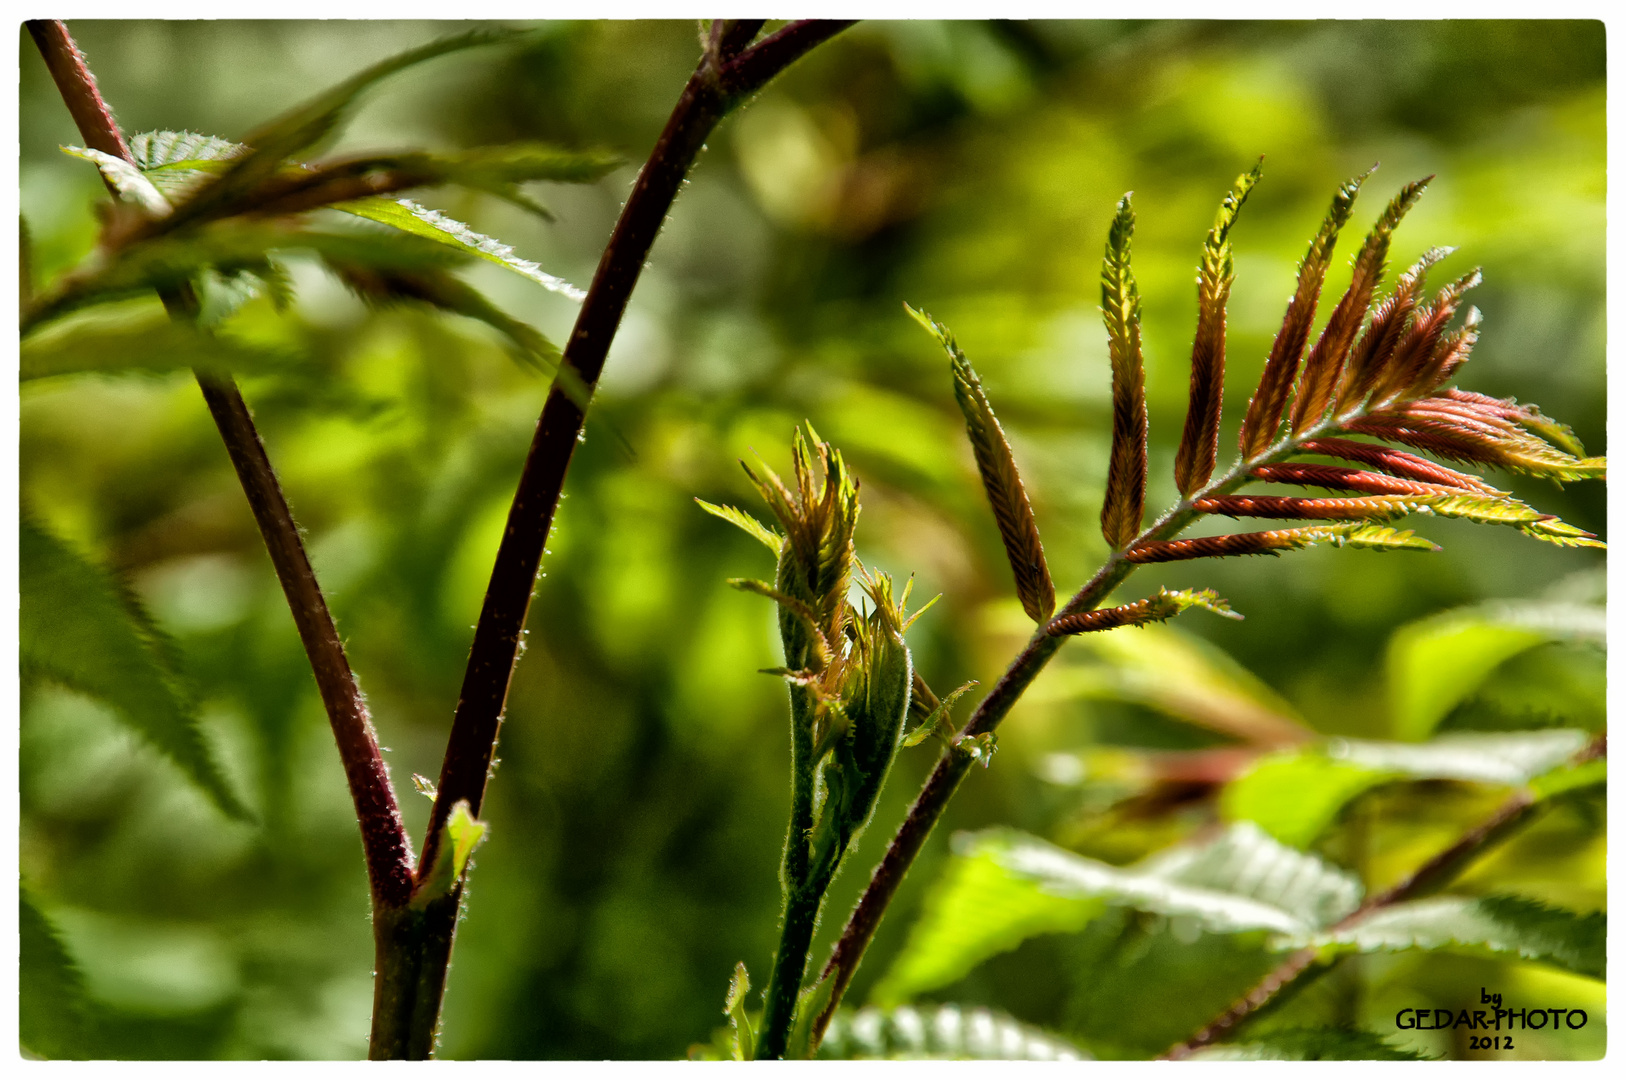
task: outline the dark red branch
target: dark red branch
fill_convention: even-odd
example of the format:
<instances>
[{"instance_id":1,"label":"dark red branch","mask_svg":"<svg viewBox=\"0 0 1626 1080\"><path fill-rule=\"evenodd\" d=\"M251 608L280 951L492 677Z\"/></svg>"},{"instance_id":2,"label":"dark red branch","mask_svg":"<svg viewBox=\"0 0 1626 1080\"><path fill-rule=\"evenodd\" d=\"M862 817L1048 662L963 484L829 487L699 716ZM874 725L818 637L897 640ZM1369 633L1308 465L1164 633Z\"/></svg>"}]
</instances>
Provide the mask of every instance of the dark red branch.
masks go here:
<instances>
[{"instance_id":1,"label":"dark red branch","mask_svg":"<svg viewBox=\"0 0 1626 1080\"><path fill-rule=\"evenodd\" d=\"M1550 802L1538 802L1530 791L1520 791L1509 797L1494 813L1416 869L1412 874L1383 893L1368 899L1359 909L1331 927L1331 932L1346 930L1380 909L1423 896L1445 886L1479 857L1534 819ZM1320 950L1310 947L1295 952L1261 982L1193 1036L1162 1054L1161 1058L1179 1060L1219 1039L1313 969ZM1570 761L1574 766L1606 754L1606 734L1601 734Z\"/></svg>"},{"instance_id":2,"label":"dark red branch","mask_svg":"<svg viewBox=\"0 0 1626 1080\"><path fill-rule=\"evenodd\" d=\"M808 19L790 24L723 64L708 53L690 79L637 180L612 233L564 353L562 378L550 390L519 480L477 626L444 760L421 865L432 865L440 828L458 800L467 800L473 813L479 813L534 583L564 480L586 418L581 393L570 393L568 377L593 392L621 318L654 241L689 170L715 125L737 104L810 49L851 24Z\"/></svg>"},{"instance_id":3,"label":"dark red branch","mask_svg":"<svg viewBox=\"0 0 1626 1080\"><path fill-rule=\"evenodd\" d=\"M198 383L231 458L285 594L332 726L360 823L375 906L405 904L411 889L412 857L383 758L341 642L305 552L299 532L241 394L230 377L197 372ZM27 25L87 146L134 163L132 156L80 52L63 22L37 19ZM189 320L196 312L196 301L187 290L162 297L174 317Z\"/></svg>"}]
</instances>

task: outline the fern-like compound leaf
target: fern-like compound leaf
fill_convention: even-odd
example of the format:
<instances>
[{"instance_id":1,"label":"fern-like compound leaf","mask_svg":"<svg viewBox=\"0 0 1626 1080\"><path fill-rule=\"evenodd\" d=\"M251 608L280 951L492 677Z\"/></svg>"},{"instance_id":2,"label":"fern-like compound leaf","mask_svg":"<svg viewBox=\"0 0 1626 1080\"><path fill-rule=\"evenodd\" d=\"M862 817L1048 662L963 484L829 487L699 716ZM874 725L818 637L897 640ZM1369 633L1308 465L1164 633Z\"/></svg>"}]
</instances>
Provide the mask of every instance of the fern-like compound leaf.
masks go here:
<instances>
[{"instance_id":1,"label":"fern-like compound leaf","mask_svg":"<svg viewBox=\"0 0 1626 1080\"><path fill-rule=\"evenodd\" d=\"M1035 621L1044 621L1055 608L1055 593L1033 511L1008 441L976 373L955 340L951 331L928 315L905 305L910 315L934 336L950 358L956 400L963 414L978 469L1004 545L1024 611Z\"/></svg>"},{"instance_id":2,"label":"fern-like compound leaf","mask_svg":"<svg viewBox=\"0 0 1626 1080\"><path fill-rule=\"evenodd\" d=\"M1364 174L1346 181L1334 196L1329 212L1300 265L1297 287L1288 307L1241 427L1239 445L1244 458L1252 458L1265 449L1275 438L1300 362L1318 301L1321 288L1339 232L1348 219L1359 188L1366 178Z\"/></svg>"},{"instance_id":3,"label":"fern-like compound leaf","mask_svg":"<svg viewBox=\"0 0 1626 1080\"><path fill-rule=\"evenodd\" d=\"M166 756L228 816L246 820L251 816L227 782L199 730L195 704L184 690L171 645L122 582L41 527L24 518L19 532L19 630L21 671L25 685L42 678L107 702L122 723Z\"/></svg>"},{"instance_id":4,"label":"fern-like compound leaf","mask_svg":"<svg viewBox=\"0 0 1626 1080\"><path fill-rule=\"evenodd\" d=\"M778 533L770 529L752 516L732 506L713 504L697 498L696 503L708 513L734 525L765 545L777 558L781 552L784 540Z\"/></svg>"},{"instance_id":5,"label":"fern-like compound leaf","mask_svg":"<svg viewBox=\"0 0 1626 1080\"><path fill-rule=\"evenodd\" d=\"M866 1007L854 1013L843 1010L835 1014L817 1055L820 1060L942 1060L1075 1061L1088 1059L1089 1055L1055 1035L986 1008L943 1004L889 1008Z\"/></svg>"},{"instance_id":6,"label":"fern-like compound leaf","mask_svg":"<svg viewBox=\"0 0 1626 1080\"><path fill-rule=\"evenodd\" d=\"M452 248L510 270L550 290L578 302L585 298L585 292L561 278L544 272L537 263L518 257L509 245L473 230L463 223L406 199L398 200L376 197L335 204L334 208Z\"/></svg>"},{"instance_id":7,"label":"fern-like compound leaf","mask_svg":"<svg viewBox=\"0 0 1626 1080\"><path fill-rule=\"evenodd\" d=\"M1180 493L1188 496L1208 482L1216 464L1225 368L1226 306L1234 277L1234 258L1229 234L1247 197L1259 179L1263 158L1249 173L1240 176L1218 211L1216 220L1205 241L1198 281L1199 319L1193 343L1188 409L1183 436L1175 458L1175 477Z\"/></svg>"},{"instance_id":8,"label":"fern-like compound leaf","mask_svg":"<svg viewBox=\"0 0 1626 1080\"><path fill-rule=\"evenodd\" d=\"M1295 396L1291 417L1291 428L1297 434L1320 420L1330 405L1348 355L1386 269L1386 260L1393 234L1408 210L1420 197L1431 177L1407 185L1394 197L1368 236L1355 260L1351 283L1306 360Z\"/></svg>"},{"instance_id":9,"label":"fern-like compound leaf","mask_svg":"<svg viewBox=\"0 0 1626 1080\"><path fill-rule=\"evenodd\" d=\"M1112 374L1113 434L1101 520L1104 538L1115 549L1125 548L1139 532L1143 518L1147 473L1147 412L1140 327L1141 301L1131 267L1130 248L1135 218L1128 193L1120 201L1109 232L1102 272L1102 309L1107 331Z\"/></svg>"}]
</instances>

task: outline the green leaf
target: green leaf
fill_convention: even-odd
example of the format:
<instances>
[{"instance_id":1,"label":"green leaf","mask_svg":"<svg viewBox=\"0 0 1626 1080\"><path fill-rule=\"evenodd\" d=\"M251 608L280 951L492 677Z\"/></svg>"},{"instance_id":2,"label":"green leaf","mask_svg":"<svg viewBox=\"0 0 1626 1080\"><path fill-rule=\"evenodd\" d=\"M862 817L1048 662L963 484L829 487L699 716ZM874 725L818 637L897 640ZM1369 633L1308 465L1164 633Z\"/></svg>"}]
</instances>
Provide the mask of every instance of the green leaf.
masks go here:
<instances>
[{"instance_id":1,"label":"green leaf","mask_svg":"<svg viewBox=\"0 0 1626 1080\"><path fill-rule=\"evenodd\" d=\"M226 337L207 334L189 324L173 320L161 312L149 312L133 318L125 314L93 314L25 338L20 349L19 377L23 381L74 373L138 371L161 372L194 368L214 369L240 373L262 373L290 368L292 360L283 354L243 344Z\"/></svg>"},{"instance_id":2,"label":"green leaf","mask_svg":"<svg viewBox=\"0 0 1626 1080\"><path fill-rule=\"evenodd\" d=\"M198 198L188 205L195 217L228 209L234 201L277 172L285 161L323 140L339 127L360 95L378 81L411 66L459 50L511 40L517 36L514 31L480 29L432 42L383 61L318 95L244 138L251 150L236 158L217 183L198 193Z\"/></svg>"},{"instance_id":3,"label":"green leaf","mask_svg":"<svg viewBox=\"0 0 1626 1080\"><path fill-rule=\"evenodd\" d=\"M1377 1035L1366 1031L1325 1028L1275 1030L1249 1042L1213 1045L1193 1053L1187 1060L1220 1061L1274 1061L1369 1060L1408 1061L1432 1060L1423 1055L1393 1046Z\"/></svg>"},{"instance_id":4,"label":"green leaf","mask_svg":"<svg viewBox=\"0 0 1626 1080\"><path fill-rule=\"evenodd\" d=\"M339 234L315 232L267 222L232 220L182 235L167 236L121 249L113 259L68 276L49 294L38 297L22 318L25 335L41 324L89 304L130 296L143 296L155 288L194 283L199 273L212 269L222 274L265 270L268 252L303 248L331 260L402 271L448 267L462 260L448 247L393 233Z\"/></svg>"},{"instance_id":5,"label":"green leaf","mask_svg":"<svg viewBox=\"0 0 1626 1080\"><path fill-rule=\"evenodd\" d=\"M754 1061L755 1037L753 1027L745 1009L745 1001L751 985L745 963L739 962L736 967L730 982L724 1012L729 1018L731 1030L731 1046L733 1061Z\"/></svg>"},{"instance_id":6,"label":"green leaf","mask_svg":"<svg viewBox=\"0 0 1626 1080\"><path fill-rule=\"evenodd\" d=\"M335 204L334 209L384 224L404 232L442 244L506 268L546 288L579 302L585 298L585 292L561 278L543 272L538 264L516 256L511 247L491 237L475 232L464 224L433 210L406 199L399 200L377 197Z\"/></svg>"},{"instance_id":7,"label":"green leaf","mask_svg":"<svg viewBox=\"0 0 1626 1080\"><path fill-rule=\"evenodd\" d=\"M1309 846L1350 800L1387 779L1386 774L1354 764L1328 759L1324 754L1314 751L1270 756L1260 759L1250 771L1226 786L1220 797L1221 814L1229 821L1251 821L1276 840L1301 850Z\"/></svg>"},{"instance_id":8,"label":"green leaf","mask_svg":"<svg viewBox=\"0 0 1626 1080\"><path fill-rule=\"evenodd\" d=\"M459 799L442 827L441 840L431 872L422 878L414 890L410 903L414 908L422 908L434 901L451 893L463 876L473 851L484 839L488 830L487 824L474 818L467 801Z\"/></svg>"},{"instance_id":9,"label":"green leaf","mask_svg":"<svg viewBox=\"0 0 1626 1080\"><path fill-rule=\"evenodd\" d=\"M1238 822L1207 843L1175 847L1154 855L1139 865L1145 873L1177 883L1240 898L1281 910L1310 925L1330 925L1359 907L1363 889L1357 877L1314 856L1280 845L1251 824ZM1226 916L1214 923L1222 926Z\"/></svg>"},{"instance_id":10,"label":"green leaf","mask_svg":"<svg viewBox=\"0 0 1626 1080\"><path fill-rule=\"evenodd\" d=\"M1004 868L974 837L956 836L956 855L926 897L923 912L911 927L904 946L871 994L871 1000L882 1006L896 1005L923 993L957 981L988 958L1014 948L1027 939L1040 934L1076 932L1104 909L1104 900L1057 895L1036 887L1031 879Z\"/></svg>"},{"instance_id":11,"label":"green leaf","mask_svg":"<svg viewBox=\"0 0 1626 1080\"><path fill-rule=\"evenodd\" d=\"M28 1051L45 1058L86 1058L85 1031L85 993L81 974L65 949L58 931L37 907L27 889L20 886L18 914L19 955L18 1016L20 1042Z\"/></svg>"},{"instance_id":12,"label":"green leaf","mask_svg":"<svg viewBox=\"0 0 1626 1080\"><path fill-rule=\"evenodd\" d=\"M1513 895L1480 898L1444 897L1402 903L1375 910L1349 928L1312 938L1310 944L1366 952L1418 949L1497 958L1514 958L1545 963L1582 975L1602 979L1606 968L1606 916L1602 911L1584 915Z\"/></svg>"},{"instance_id":13,"label":"green leaf","mask_svg":"<svg viewBox=\"0 0 1626 1080\"><path fill-rule=\"evenodd\" d=\"M1280 845L1250 823L1238 823L1207 844L1170 849L1127 869L1075 855L1031 836L1009 831L988 831L973 838L972 856L988 857L1013 875L1027 878L1044 891L1060 897L1091 898L1185 920L1210 933L1233 933L1261 930L1296 937L1334 922L1356 909L1362 889L1357 879L1313 856Z\"/></svg>"},{"instance_id":14,"label":"green leaf","mask_svg":"<svg viewBox=\"0 0 1626 1080\"><path fill-rule=\"evenodd\" d=\"M951 745L955 732L951 719L953 704L979 684L973 679L962 684L932 706L916 727L902 738L900 747L913 747L934 734L940 737L946 745ZM936 602L934 597L915 617ZM914 699L911 698L911 711L914 712Z\"/></svg>"},{"instance_id":15,"label":"green leaf","mask_svg":"<svg viewBox=\"0 0 1626 1080\"><path fill-rule=\"evenodd\" d=\"M1603 642L1605 628L1603 607L1559 602L1525 603L1503 602L1453 610L1402 627L1391 639L1387 659L1393 730L1402 739L1424 739L1455 705L1472 693L1501 663L1540 644L1557 641Z\"/></svg>"},{"instance_id":16,"label":"green leaf","mask_svg":"<svg viewBox=\"0 0 1626 1080\"><path fill-rule=\"evenodd\" d=\"M1532 780L1529 786L1539 799L1544 800L1606 787L1607 780L1607 760L1601 756L1577 764L1560 766Z\"/></svg>"},{"instance_id":17,"label":"green leaf","mask_svg":"<svg viewBox=\"0 0 1626 1080\"><path fill-rule=\"evenodd\" d=\"M1526 524L1551 521L1550 515L1544 515L1516 499L1483 495L1466 494L1447 496L1430 500L1420 505L1419 512L1432 513L1440 516L1457 517L1482 523L1495 524ZM1558 523L1561 528L1569 528L1562 523Z\"/></svg>"},{"instance_id":18,"label":"green leaf","mask_svg":"<svg viewBox=\"0 0 1626 1080\"><path fill-rule=\"evenodd\" d=\"M129 143L132 156L151 184L173 205L186 201L211 178L224 173L230 166L231 161L248 152L247 146L221 138L184 131L152 131L133 136Z\"/></svg>"},{"instance_id":19,"label":"green leaf","mask_svg":"<svg viewBox=\"0 0 1626 1080\"><path fill-rule=\"evenodd\" d=\"M1364 768L1419 779L1450 779L1496 784L1521 785L1572 757L1587 743L1588 734L1576 729L1550 729L1510 733L1447 733L1423 744L1342 739L1331 740L1325 751L1331 758Z\"/></svg>"},{"instance_id":20,"label":"green leaf","mask_svg":"<svg viewBox=\"0 0 1626 1080\"><path fill-rule=\"evenodd\" d=\"M1446 779L1521 786L1572 757L1588 740L1585 731L1558 729L1506 734L1453 733L1423 744L1334 739L1322 747L1261 758L1249 772L1228 785L1221 796L1221 811L1228 820L1250 820L1280 842L1303 849L1315 840L1348 802L1376 785L1400 779Z\"/></svg>"},{"instance_id":21,"label":"green leaf","mask_svg":"<svg viewBox=\"0 0 1626 1080\"><path fill-rule=\"evenodd\" d=\"M1416 536L1409 530L1397 530L1391 527L1358 523L1348 526L1334 526L1321 530L1327 535L1323 538L1337 546L1346 546L1374 550L1415 550L1438 551L1439 547L1425 538Z\"/></svg>"},{"instance_id":22,"label":"green leaf","mask_svg":"<svg viewBox=\"0 0 1626 1080\"><path fill-rule=\"evenodd\" d=\"M31 678L45 678L109 703L124 723L169 757L228 815L247 820L249 813L228 786L209 753L198 728L194 705L183 693L166 642L136 600L113 574L79 555L72 548L25 518L19 527L20 665L25 684Z\"/></svg>"},{"instance_id":23,"label":"green leaf","mask_svg":"<svg viewBox=\"0 0 1626 1080\"><path fill-rule=\"evenodd\" d=\"M798 996L792 1028L788 1038L785 1060L808 1060L816 1056L812 1046L813 1024L816 1019L829 1005L835 989L836 981L833 975L823 975L812 985L802 990Z\"/></svg>"},{"instance_id":24,"label":"green leaf","mask_svg":"<svg viewBox=\"0 0 1626 1080\"><path fill-rule=\"evenodd\" d=\"M734 525L761 542L771 550L777 559L782 549L783 537L760 522L752 516L732 506L713 504L697 498L695 502L708 513Z\"/></svg>"},{"instance_id":25,"label":"green leaf","mask_svg":"<svg viewBox=\"0 0 1626 1080\"><path fill-rule=\"evenodd\" d=\"M248 147L222 138L185 131L156 130L133 135L129 141L130 152L138 168L146 172L157 170L194 169L205 163L216 163L237 157L247 151Z\"/></svg>"},{"instance_id":26,"label":"green leaf","mask_svg":"<svg viewBox=\"0 0 1626 1080\"><path fill-rule=\"evenodd\" d=\"M865 1008L854 1013L842 1010L835 1014L817 1056L821 1060L854 1060L875 1059L898 1060L941 1059L1076 1061L1090 1056L1054 1034L1017 1022L1005 1014L978 1007L970 1008L949 1004L930 1007Z\"/></svg>"},{"instance_id":27,"label":"green leaf","mask_svg":"<svg viewBox=\"0 0 1626 1080\"><path fill-rule=\"evenodd\" d=\"M141 170L120 158L100 151L73 146L63 146L63 153L95 163L103 176L114 188L122 199L138 206L151 217L166 217L172 212L172 205L157 188L142 174Z\"/></svg>"},{"instance_id":28,"label":"green leaf","mask_svg":"<svg viewBox=\"0 0 1626 1080\"><path fill-rule=\"evenodd\" d=\"M1125 627L1085 636L1080 643L1103 662L1092 666L1072 666L1051 671L1030 692L1030 700L1085 698L1119 700L1149 706L1172 717L1253 743L1268 745L1294 745L1314 737L1286 701L1217 647L1170 626Z\"/></svg>"},{"instance_id":29,"label":"green leaf","mask_svg":"<svg viewBox=\"0 0 1626 1080\"><path fill-rule=\"evenodd\" d=\"M329 268L364 301L379 305L398 303L421 303L442 311L481 321L506 336L515 348L520 359L531 366L568 375L567 384L573 391L572 399L585 410L588 397L586 387L574 372L560 367L562 356L556 345L532 326L507 314L478 291L443 268L428 267L411 270L379 269L331 257L325 260Z\"/></svg>"}]
</instances>

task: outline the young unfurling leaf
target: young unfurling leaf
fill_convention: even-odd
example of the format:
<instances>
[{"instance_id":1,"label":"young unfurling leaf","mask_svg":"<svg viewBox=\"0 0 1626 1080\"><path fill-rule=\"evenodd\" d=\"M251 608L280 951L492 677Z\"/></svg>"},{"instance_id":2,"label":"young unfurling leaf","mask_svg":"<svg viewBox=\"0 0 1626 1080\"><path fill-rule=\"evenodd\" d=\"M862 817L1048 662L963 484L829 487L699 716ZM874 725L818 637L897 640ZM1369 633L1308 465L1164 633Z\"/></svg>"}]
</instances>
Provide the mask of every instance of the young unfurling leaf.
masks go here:
<instances>
[{"instance_id":1,"label":"young unfurling leaf","mask_svg":"<svg viewBox=\"0 0 1626 1080\"><path fill-rule=\"evenodd\" d=\"M411 906L421 908L452 893L462 879L474 849L485 839L488 828L486 823L475 819L466 800L459 800L454 806L442 830L442 839L436 850L434 864L422 873L412 895Z\"/></svg>"},{"instance_id":2,"label":"young unfurling leaf","mask_svg":"<svg viewBox=\"0 0 1626 1080\"><path fill-rule=\"evenodd\" d=\"M1156 595L1126 605L1058 617L1045 628L1051 636L1071 635L1108 630L1122 626L1137 625L1164 621L1191 607L1199 607L1227 618L1236 619L1243 618L1211 590L1180 590L1175 593L1161 588Z\"/></svg>"},{"instance_id":3,"label":"young unfurling leaf","mask_svg":"<svg viewBox=\"0 0 1626 1080\"><path fill-rule=\"evenodd\" d=\"M1384 374L1410 324L1428 271L1434 264L1453 253L1453 248L1437 247L1429 250L1401 276L1393 293L1373 311L1369 325L1356 346L1340 379L1336 393L1336 409L1340 414L1364 402Z\"/></svg>"},{"instance_id":4,"label":"young unfurling leaf","mask_svg":"<svg viewBox=\"0 0 1626 1080\"><path fill-rule=\"evenodd\" d=\"M1275 438L1308 336L1323 282L1339 232L1350 216L1354 200L1367 173L1347 180L1335 195L1329 212L1300 266L1297 287L1268 357L1258 386L1250 403L1241 428L1240 446L1243 458L1252 458L1265 449Z\"/></svg>"},{"instance_id":5,"label":"young unfurling leaf","mask_svg":"<svg viewBox=\"0 0 1626 1080\"><path fill-rule=\"evenodd\" d=\"M1354 491L1377 495L1427 496L1448 494L1462 489L1434 482L1424 482L1344 467L1295 463L1257 467L1251 473L1254 478L1263 481L1323 488L1331 490Z\"/></svg>"},{"instance_id":6,"label":"young unfurling leaf","mask_svg":"<svg viewBox=\"0 0 1626 1080\"><path fill-rule=\"evenodd\" d=\"M734 507L709 503L696 497L695 502L705 511L736 526L768 547L777 558L781 552L784 538L764 525L755 518Z\"/></svg>"},{"instance_id":7,"label":"young unfurling leaf","mask_svg":"<svg viewBox=\"0 0 1626 1080\"><path fill-rule=\"evenodd\" d=\"M1282 530L1270 530L1187 540L1144 542L1129 550L1125 556L1129 562L1141 564L1220 556L1273 554L1323 543L1379 550L1418 550L1439 551L1438 546L1407 531L1372 524L1364 521Z\"/></svg>"},{"instance_id":8,"label":"young unfurling leaf","mask_svg":"<svg viewBox=\"0 0 1626 1080\"><path fill-rule=\"evenodd\" d=\"M1055 608L1055 595L1034 515L1007 440L975 372L950 331L924 313L904 305L909 314L935 337L950 357L956 400L963 413L979 472L1014 573L1018 593L1027 616L1042 622Z\"/></svg>"},{"instance_id":9,"label":"young unfurling leaf","mask_svg":"<svg viewBox=\"0 0 1626 1080\"><path fill-rule=\"evenodd\" d=\"M955 733L950 718L953 705L978 684L975 680L967 681L939 701L915 674L914 689L911 695L911 713L924 712L923 717L915 728L902 738L900 745L904 747L914 747L934 735L948 742ZM916 701L924 700L929 703L924 709L917 710Z\"/></svg>"},{"instance_id":10,"label":"young unfurling leaf","mask_svg":"<svg viewBox=\"0 0 1626 1080\"><path fill-rule=\"evenodd\" d=\"M405 68L455 51L510 40L516 36L514 31L481 29L432 42L377 63L251 133L243 140L250 150L233 159L229 167L188 201L175 217L190 221L205 220L241 210L241 201L278 172L287 160L316 144L338 128L360 95L380 80Z\"/></svg>"},{"instance_id":11,"label":"young unfurling leaf","mask_svg":"<svg viewBox=\"0 0 1626 1080\"><path fill-rule=\"evenodd\" d=\"M1217 213L1216 220L1205 241L1198 282L1199 314L1192 352L1188 413L1182 438L1175 460L1175 478L1181 494L1189 496L1208 482L1213 472L1217 456L1225 368L1226 306L1234 277L1234 261L1229 234L1249 193L1259 180L1263 158L1250 172L1239 177Z\"/></svg>"},{"instance_id":12,"label":"young unfurling leaf","mask_svg":"<svg viewBox=\"0 0 1626 1080\"><path fill-rule=\"evenodd\" d=\"M1348 354L1370 306L1372 298L1383 277L1392 236L1405 214L1418 200L1430 177L1409 183L1392 200L1370 233L1355 260L1352 281L1305 362L1292 409L1291 427L1296 434L1322 419L1331 402Z\"/></svg>"},{"instance_id":13,"label":"young unfurling leaf","mask_svg":"<svg viewBox=\"0 0 1626 1080\"><path fill-rule=\"evenodd\" d=\"M1115 550L1125 548L1139 532L1143 516L1147 473L1147 415L1140 331L1141 304L1130 262L1130 245L1135 221L1129 194L1120 201L1110 229L1102 271L1102 309L1107 331L1112 371L1113 435L1101 520L1104 537Z\"/></svg>"},{"instance_id":14,"label":"young unfurling leaf","mask_svg":"<svg viewBox=\"0 0 1626 1080\"><path fill-rule=\"evenodd\" d=\"M745 1007L745 1001L751 985L745 963L738 962L730 981L724 1013L728 1016L731 1030L731 1047L734 1060L749 1061L754 1059L755 1047L755 1034Z\"/></svg>"},{"instance_id":15,"label":"young unfurling leaf","mask_svg":"<svg viewBox=\"0 0 1626 1080\"><path fill-rule=\"evenodd\" d=\"M1303 442L1299 447L1300 452L1340 458L1377 468L1388 474L1422 483L1496 494L1503 494L1478 477L1455 470L1409 453L1381 445L1338 438L1325 438Z\"/></svg>"},{"instance_id":16,"label":"young unfurling leaf","mask_svg":"<svg viewBox=\"0 0 1626 1080\"><path fill-rule=\"evenodd\" d=\"M1435 389L1433 374L1441 364L1442 343L1447 326L1466 292L1481 283L1481 272L1476 269L1441 291L1434 302L1419 309L1405 335L1398 345L1385 371L1380 374L1373 391L1373 401L1386 402L1422 397Z\"/></svg>"}]
</instances>

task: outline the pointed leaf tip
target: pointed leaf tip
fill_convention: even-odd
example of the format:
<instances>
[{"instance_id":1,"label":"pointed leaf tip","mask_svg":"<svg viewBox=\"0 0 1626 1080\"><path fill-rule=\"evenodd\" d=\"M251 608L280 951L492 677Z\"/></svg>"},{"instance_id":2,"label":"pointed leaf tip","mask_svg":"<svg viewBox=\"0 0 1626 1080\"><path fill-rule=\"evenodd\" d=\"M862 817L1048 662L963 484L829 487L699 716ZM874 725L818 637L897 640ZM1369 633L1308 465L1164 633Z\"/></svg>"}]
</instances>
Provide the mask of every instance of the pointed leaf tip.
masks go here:
<instances>
[{"instance_id":1,"label":"pointed leaf tip","mask_svg":"<svg viewBox=\"0 0 1626 1080\"><path fill-rule=\"evenodd\" d=\"M1116 549L1123 549L1138 534L1144 514L1147 464L1147 412L1140 327L1141 301L1131 267L1131 241L1135 224L1129 193L1120 202L1109 232L1101 276L1102 311L1107 332L1112 374L1113 434L1101 520L1104 538Z\"/></svg>"}]
</instances>

